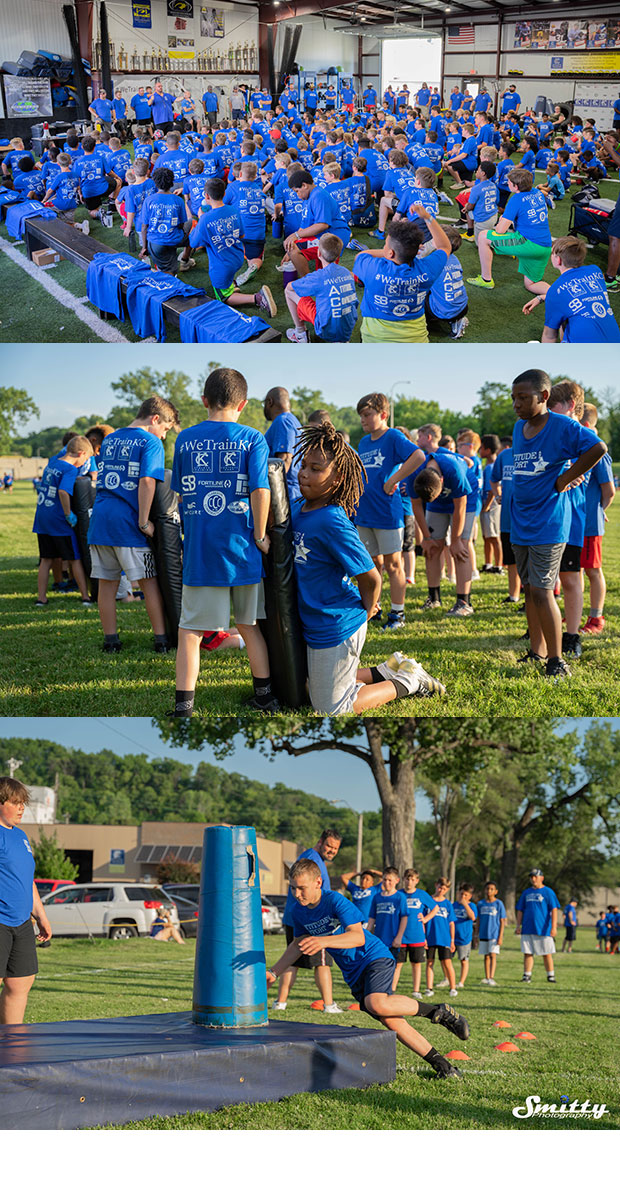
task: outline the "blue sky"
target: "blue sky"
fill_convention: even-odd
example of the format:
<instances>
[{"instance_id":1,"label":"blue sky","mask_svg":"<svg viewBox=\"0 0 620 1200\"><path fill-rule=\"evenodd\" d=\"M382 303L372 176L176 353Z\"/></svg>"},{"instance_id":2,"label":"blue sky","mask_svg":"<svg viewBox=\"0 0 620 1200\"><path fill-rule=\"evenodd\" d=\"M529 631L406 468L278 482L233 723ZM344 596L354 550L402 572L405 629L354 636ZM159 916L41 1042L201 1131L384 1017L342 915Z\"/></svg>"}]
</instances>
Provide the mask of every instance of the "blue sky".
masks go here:
<instances>
[{"instance_id":1,"label":"blue sky","mask_svg":"<svg viewBox=\"0 0 620 1200\"><path fill-rule=\"evenodd\" d=\"M245 371L253 395L262 395L270 386L283 385L292 391L297 385L322 389L325 399L341 405L354 405L360 396L372 390L403 392L425 399L435 399L444 406L468 413L476 402L478 389L484 381L509 381L527 367L539 367L554 374L561 371L599 390L618 381L613 346L598 346L596 356L589 355L587 346L569 345L564 347L520 344L406 347L397 345L344 347L324 345L308 351L298 346L243 346L232 351L225 347L145 345L52 345L24 351L24 346L8 346L3 349L3 385L26 389L39 408L41 417L24 427L24 432L52 425L70 426L75 416L94 413L106 415L115 400L109 384L125 372L148 366L155 370L181 370L203 381L210 358Z\"/></svg>"}]
</instances>

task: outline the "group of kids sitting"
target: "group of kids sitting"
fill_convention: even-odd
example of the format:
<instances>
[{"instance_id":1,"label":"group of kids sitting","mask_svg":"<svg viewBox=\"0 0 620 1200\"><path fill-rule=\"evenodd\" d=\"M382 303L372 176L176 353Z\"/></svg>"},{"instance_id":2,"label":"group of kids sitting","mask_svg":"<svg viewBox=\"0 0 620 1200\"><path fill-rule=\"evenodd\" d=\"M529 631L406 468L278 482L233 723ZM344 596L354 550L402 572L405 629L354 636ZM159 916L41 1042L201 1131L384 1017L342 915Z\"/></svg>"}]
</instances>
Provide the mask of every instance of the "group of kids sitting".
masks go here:
<instances>
[{"instance_id":1,"label":"group of kids sitting","mask_svg":"<svg viewBox=\"0 0 620 1200\"><path fill-rule=\"evenodd\" d=\"M403 113L337 111L300 115L293 104L269 114L255 108L244 121L222 121L219 128L200 131L138 127L131 149L108 131L68 135L61 153L50 142L37 163L16 138L1 164L6 183L25 201L51 207L60 216L73 222L78 204L110 224L110 201L119 215L129 248L170 276L197 266L192 252L206 251L208 275L215 298L235 308L257 307L273 319L278 309L269 286L243 291L264 262L268 216L273 237L281 241L284 298L294 324L286 331L289 341L349 342L357 323L360 307L356 285L362 285L361 338L363 342L427 342L429 331L460 339L468 326L468 293L457 253L463 239L477 243L481 271L466 282L483 290L494 288L492 268L494 254L515 258L531 297L523 309L528 314L543 299L546 305L542 341L620 342L620 332L607 296L620 285L586 260L587 247L578 237L551 238L547 213L573 181L599 178L620 163L617 133L598 134L593 122L576 120L561 135L545 117L509 111L495 123L485 111L452 110L409 108ZM452 226L439 223L439 203L454 203L442 188L444 174L451 177L460 216ZM352 236L354 228L370 232L382 245L374 250ZM345 248L357 251L350 270L339 262ZM551 286L543 277L550 260L559 277ZM545 182L535 185L535 170L545 171Z\"/></svg>"},{"instance_id":2,"label":"group of kids sitting","mask_svg":"<svg viewBox=\"0 0 620 1200\"><path fill-rule=\"evenodd\" d=\"M426 564L429 591L422 610L441 609L442 559L448 542L456 580L456 600L448 616L472 617L473 537L479 513L485 540L485 570L494 572L508 565L509 594L504 602L516 604L523 586L530 644L520 663L541 665L543 676L557 684L571 676L565 658L581 656L582 567L591 582L591 611L583 630L596 634L602 632L605 589L601 553L605 510L615 495L611 462L597 431L594 406L585 409L581 386L568 379L553 386L545 371L526 370L512 382L513 405L517 420L510 444L502 450L497 438L461 429L456 445L446 444L437 425L422 427L413 443L406 430L388 428L389 403L381 392L363 396L357 406L363 433L357 453L319 409L302 429L285 388L272 388L264 400L267 434L239 423L249 393L246 379L233 368L218 368L206 379L203 396L207 420L180 433L175 443L171 487L178 494L183 528L183 588L176 663L176 697L170 716L192 715L202 649L246 647L253 680L252 707L261 712L277 712L266 643L258 622L265 617L262 583L270 522L269 456L282 458L291 506L298 609L307 651L309 701L315 711L335 715L364 712L409 695L438 696L446 691L416 660L396 649L375 666L359 667L369 621L388 636L405 627L406 580L413 581L415 528ZM115 600L123 572L130 584L140 581L158 652L169 649L151 541L154 529L150 516L156 481L164 478L164 438L180 425L174 404L154 396L142 404L131 426L105 433L94 461L89 439L73 436L60 456L51 459L40 480L34 530L39 535L39 605L45 605L48 578L55 559L70 560L85 605L89 603L85 576L68 525L76 525L70 497L79 471L96 470L97 484L88 537L106 653L120 652ZM390 612L382 617L381 596L384 571L390 584ZM554 594L558 582L564 592L566 632ZM231 607L236 623L229 638ZM478 448L487 461L483 472Z\"/></svg>"}]
</instances>

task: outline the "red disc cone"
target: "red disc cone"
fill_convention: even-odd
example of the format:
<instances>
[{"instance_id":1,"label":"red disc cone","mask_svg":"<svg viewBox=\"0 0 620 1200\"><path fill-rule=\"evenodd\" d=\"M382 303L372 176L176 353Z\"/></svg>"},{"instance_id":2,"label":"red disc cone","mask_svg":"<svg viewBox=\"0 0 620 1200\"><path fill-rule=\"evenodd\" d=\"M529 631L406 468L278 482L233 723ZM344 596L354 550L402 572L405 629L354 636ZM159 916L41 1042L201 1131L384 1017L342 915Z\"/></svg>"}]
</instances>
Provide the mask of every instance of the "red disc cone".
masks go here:
<instances>
[{"instance_id":1,"label":"red disc cone","mask_svg":"<svg viewBox=\"0 0 620 1200\"><path fill-rule=\"evenodd\" d=\"M310 1006L313 1009L322 1011L324 1008L324 1004L323 1000L317 1000L312 1002Z\"/></svg>"},{"instance_id":2,"label":"red disc cone","mask_svg":"<svg viewBox=\"0 0 620 1200\"><path fill-rule=\"evenodd\" d=\"M503 1052L518 1052L519 1048L511 1042L502 1042L493 1047Z\"/></svg>"},{"instance_id":3,"label":"red disc cone","mask_svg":"<svg viewBox=\"0 0 620 1200\"><path fill-rule=\"evenodd\" d=\"M445 1055L445 1058L455 1060L459 1060L470 1061L470 1057L463 1052L459 1050L453 1050Z\"/></svg>"},{"instance_id":4,"label":"red disc cone","mask_svg":"<svg viewBox=\"0 0 620 1200\"><path fill-rule=\"evenodd\" d=\"M360 1011L360 1004L356 1002L352 1002L348 1007L348 1011Z\"/></svg>"},{"instance_id":5,"label":"red disc cone","mask_svg":"<svg viewBox=\"0 0 620 1200\"><path fill-rule=\"evenodd\" d=\"M493 1027L504 1028L511 1028L511 1024L505 1021L501 1020L493 1023Z\"/></svg>"},{"instance_id":6,"label":"red disc cone","mask_svg":"<svg viewBox=\"0 0 620 1200\"><path fill-rule=\"evenodd\" d=\"M515 1035L516 1038L526 1040L537 1040L535 1035L529 1032L525 1031L519 1033Z\"/></svg>"}]
</instances>

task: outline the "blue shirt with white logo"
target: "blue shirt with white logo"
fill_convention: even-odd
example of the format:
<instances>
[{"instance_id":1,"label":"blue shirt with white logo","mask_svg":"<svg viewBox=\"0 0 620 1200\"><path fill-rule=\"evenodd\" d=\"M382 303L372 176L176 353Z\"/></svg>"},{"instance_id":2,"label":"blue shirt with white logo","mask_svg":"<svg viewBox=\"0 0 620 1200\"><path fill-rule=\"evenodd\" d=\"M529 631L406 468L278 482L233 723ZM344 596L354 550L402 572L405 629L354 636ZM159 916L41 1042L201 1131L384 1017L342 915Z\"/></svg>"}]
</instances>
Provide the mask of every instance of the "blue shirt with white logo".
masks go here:
<instances>
[{"instance_id":1,"label":"blue shirt with white logo","mask_svg":"<svg viewBox=\"0 0 620 1200\"><path fill-rule=\"evenodd\" d=\"M453 906L448 900L434 900L439 912L426 924L426 936L428 946L451 946L450 924L455 921Z\"/></svg>"},{"instance_id":2,"label":"blue shirt with white logo","mask_svg":"<svg viewBox=\"0 0 620 1200\"><path fill-rule=\"evenodd\" d=\"M139 508L138 491L140 478L164 479L164 448L162 440L146 430L139 428L124 428L115 431L105 437L97 460L98 480L88 535L89 544L141 548L148 546L147 538L139 528Z\"/></svg>"},{"instance_id":3,"label":"blue shirt with white logo","mask_svg":"<svg viewBox=\"0 0 620 1200\"><path fill-rule=\"evenodd\" d=\"M548 219L548 209L544 195L537 188L527 192L511 193L503 213L503 218L512 222L515 231L528 240L538 245L551 248L552 241Z\"/></svg>"},{"instance_id":4,"label":"blue shirt with white logo","mask_svg":"<svg viewBox=\"0 0 620 1200\"><path fill-rule=\"evenodd\" d=\"M292 286L296 295L314 297L316 304L316 315L314 325L317 334L326 342L348 342L354 329L358 313L358 303L353 274L343 266L337 263L329 263L323 268L295 280Z\"/></svg>"},{"instance_id":5,"label":"blue shirt with white logo","mask_svg":"<svg viewBox=\"0 0 620 1200\"><path fill-rule=\"evenodd\" d=\"M381 884L373 885L368 888L364 888L350 881L347 885L347 889L350 894L352 902L359 911L362 921L366 923L369 918L371 903L375 895L381 891Z\"/></svg>"},{"instance_id":6,"label":"blue shirt with white logo","mask_svg":"<svg viewBox=\"0 0 620 1200\"><path fill-rule=\"evenodd\" d=\"M76 467L58 455L50 459L43 472L37 491L37 505L32 532L54 536L69 536L71 528L66 519L58 493L61 489L70 496L73 492L74 483L78 473Z\"/></svg>"},{"instance_id":7,"label":"blue shirt with white logo","mask_svg":"<svg viewBox=\"0 0 620 1200\"><path fill-rule=\"evenodd\" d=\"M444 251L438 250L410 265L372 256L365 253L358 254L354 263L354 274L365 284L361 310L364 317L377 318L388 321L410 321L423 316L425 296L447 264L448 257Z\"/></svg>"},{"instance_id":8,"label":"blue shirt with white logo","mask_svg":"<svg viewBox=\"0 0 620 1200\"><path fill-rule=\"evenodd\" d=\"M522 924L522 931L523 935L540 936L549 936L551 931L553 910L560 908L559 902L553 890L543 884L542 888L530 887L524 890L516 904L516 911L523 913Z\"/></svg>"},{"instance_id":9,"label":"blue shirt with white logo","mask_svg":"<svg viewBox=\"0 0 620 1200\"><path fill-rule=\"evenodd\" d=\"M10 829L0 825L0 924L15 927L22 925L29 919L33 905L33 887L35 864L29 841L25 833L17 826Z\"/></svg>"},{"instance_id":10,"label":"blue shirt with white logo","mask_svg":"<svg viewBox=\"0 0 620 1200\"><path fill-rule=\"evenodd\" d=\"M598 435L566 416L549 411L546 423L535 437L526 439L524 433L525 422L520 420L515 424L513 436L513 483L511 517L511 537L514 545L566 544L570 528L571 508L568 491L558 493L555 486L557 478L567 468L569 460L574 460L600 441Z\"/></svg>"},{"instance_id":11,"label":"blue shirt with white logo","mask_svg":"<svg viewBox=\"0 0 620 1200\"><path fill-rule=\"evenodd\" d=\"M201 215L197 225L190 234L189 240L192 247L204 246L208 256L210 280L214 288L224 289L230 286L236 272L245 260L240 219L235 209L228 205L223 205Z\"/></svg>"},{"instance_id":12,"label":"blue shirt with white logo","mask_svg":"<svg viewBox=\"0 0 620 1200\"><path fill-rule=\"evenodd\" d=\"M327 936L345 931L346 927L360 923L360 915L353 903L336 892L331 891L322 895L318 904L312 907L294 903L291 914L291 921L295 938L306 936ZM351 986L359 979L370 964L375 961L392 957L383 942L373 934L364 930L364 945L349 949L329 948L329 952L340 969L347 984Z\"/></svg>"},{"instance_id":13,"label":"blue shirt with white logo","mask_svg":"<svg viewBox=\"0 0 620 1200\"><path fill-rule=\"evenodd\" d=\"M506 911L503 903L500 899L496 898L492 901L484 899L478 902L479 936L480 941L496 942L499 936L501 927L501 921L506 919Z\"/></svg>"},{"instance_id":14,"label":"blue shirt with white logo","mask_svg":"<svg viewBox=\"0 0 620 1200\"><path fill-rule=\"evenodd\" d=\"M464 905L460 902L454 902L453 908L455 923L455 945L467 945L472 941L473 931L473 920L468 915ZM473 911L475 920L478 911L477 906L473 901L469 901L468 907Z\"/></svg>"},{"instance_id":15,"label":"blue shirt with white logo","mask_svg":"<svg viewBox=\"0 0 620 1200\"><path fill-rule=\"evenodd\" d=\"M319 868L321 873L322 887L323 895L331 891L331 883L325 862L318 851L312 847L302 852L297 860L303 859L307 859L315 863ZM292 888L289 886L286 904L283 915L283 924L288 925L292 925L292 912L297 903Z\"/></svg>"},{"instance_id":16,"label":"blue shirt with white logo","mask_svg":"<svg viewBox=\"0 0 620 1200\"><path fill-rule=\"evenodd\" d=\"M298 606L305 640L309 646L316 648L339 646L367 622L367 613L353 579L374 569L374 565L354 526L340 505L329 505L303 512L302 502L292 506L292 520L294 532L295 569L298 591Z\"/></svg>"},{"instance_id":17,"label":"blue shirt with white logo","mask_svg":"<svg viewBox=\"0 0 620 1200\"><path fill-rule=\"evenodd\" d=\"M554 331L563 328L563 345L569 342L582 343L620 343L620 329L612 310L602 270L593 264L585 265L565 271L550 287L545 297L545 325Z\"/></svg>"},{"instance_id":18,"label":"blue shirt with white logo","mask_svg":"<svg viewBox=\"0 0 620 1200\"><path fill-rule=\"evenodd\" d=\"M374 933L387 947L391 947L393 942L397 935L400 922L403 916L408 916L408 907L402 891L397 891L390 895L386 895L379 890L372 898L369 914L369 920L375 920Z\"/></svg>"},{"instance_id":19,"label":"blue shirt with white logo","mask_svg":"<svg viewBox=\"0 0 620 1200\"><path fill-rule=\"evenodd\" d=\"M401 497L397 488L389 497L384 490L384 484L394 473L398 466L405 462L418 448L399 429L386 429L380 437L374 439L368 434L361 439L358 449L358 453L367 475L355 518L356 525L376 529L394 529L403 527L404 523Z\"/></svg>"},{"instance_id":20,"label":"blue shirt with white logo","mask_svg":"<svg viewBox=\"0 0 620 1200\"><path fill-rule=\"evenodd\" d=\"M426 940L426 927L420 918L427 915L434 908L436 903L430 895L422 889L416 888L412 894L402 889L402 894L405 898L408 914L408 919L403 938L403 945L416 945L424 944Z\"/></svg>"}]
</instances>

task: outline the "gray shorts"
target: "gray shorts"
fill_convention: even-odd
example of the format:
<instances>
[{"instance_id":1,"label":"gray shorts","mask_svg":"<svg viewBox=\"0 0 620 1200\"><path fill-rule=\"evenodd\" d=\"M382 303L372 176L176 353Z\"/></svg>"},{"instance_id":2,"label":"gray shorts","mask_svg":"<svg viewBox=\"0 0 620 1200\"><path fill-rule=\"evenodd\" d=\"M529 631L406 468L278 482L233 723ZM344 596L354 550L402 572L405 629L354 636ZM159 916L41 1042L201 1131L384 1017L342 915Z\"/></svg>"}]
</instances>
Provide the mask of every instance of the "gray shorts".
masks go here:
<instances>
[{"instance_id":1,"label":"gray shorts","mask_svg":"<svg viewBox=\"0 0 620 1200\"><path fill-rule=\"evenodd\" d=\"M479 233L491 229L495 228L498 218L497 212L496 214L481 222L474 221L474 236L477 244Z\"/></svg>"},{"instance_id":2,"label":"gray shorts","mask_svg":"<svg viewBox=\"0 0 620 1200\"><path fill-rule=\"evenodd\" d=\"M342 715L351 712L356 695L362 685L357 683L356 676L367 631L367 624L365 623L343 643L335 647L319 648L308 647L307 651L309 692L311 703L316 712L331 715Z\"/></svg>"},{"instance_id":3,"label":"gray shorts","mask_svg":"<svg viewBox=\"0 0 620 1200\"><path fill-rule=\"evenodd\" d=\"M500 538L500 527L501 507L495 500L487 512L480 512L480 522L482 533L484 538Z\"/></svg>"},{"instance_id":4,"label":"gray shorts","mask_svg":"<svg viewBox=\"0 0 620 1200\"><path fill-rule=\"evenodd\" d=\"M193 586L183 585L181 613L179 627L193 631L224 630L231 627L231 606L235 624L254 626L265 614L264 607L263 586L260 582L254 584L232 587Z\"/></svg>"},{"instance_id":5,"label":"gray shorts","mask_svg":"<svg viewBox=\"0 0 620 1200\"><path fill-rule=\"evenodd\" d=\"M127 547L90 545L90 550L92 567L90 576L97 579L119 581L123 571L129 580L133 582L145 579L155 578L157 573L153 554L149 547Z\"/></svg>"},{"instance_id":6,"label":"gray shorts","mask_svg":"<svg viewBox=\"0 0 620 1200\"><path fill-rule=\"evenodd\" d=\"M560 565L565 546L563 542L562 544L547 544L532 546L513 545L514 552L518 573L524 586L529 585L546 590L553 590L559 573Z\"/></svg>"},{"instance_id":7,"label":"gray shorts","mask_svg":"<svg viewBox=\"0 0 620 1200\"><path fill-rule=\"evenodd\" d=\"M426 520L429 531L430 537L435 540L445 540L452 521L452 513L442 513L432 512L426 511ZM461 536L462 540L470 540L472 536L475 521L477 514L473 511L466 513L464 527Z\"/></svg>"},{"instance_id":8,"label":"gray shorts","mask_svg":"<svg viewBox=\"0 0 620 1200\"><path fill-rule=\"evenodd\" d=\"M470 956L471 948L471 941L470 943L456 946L456 951L459 961L468 960Z\"/></svg>"},{"instance_id":9,"label":"gray shorts","mask_svg":"<svg viewBox=\"0 0 620 1200\"><path fill-rule=\"evenodd\" d=\"M491 940L480 940L479 943L478 954L481 956L492 955L490 954L499 955L501 948L497 941Z\"/></svg>"},{"instance_id":10,"label":"gray shorts","mask_svg":"<svg viewBox=\"0 0 620 1200\"><path fill-rule=\"evenodd\" d=\"M358 534L368 552L373 558L381 555L394 553L402 551L404 536L404 528L388 529L377 529L366 527L356 526Z\"/></svg>"}]
</instances>

